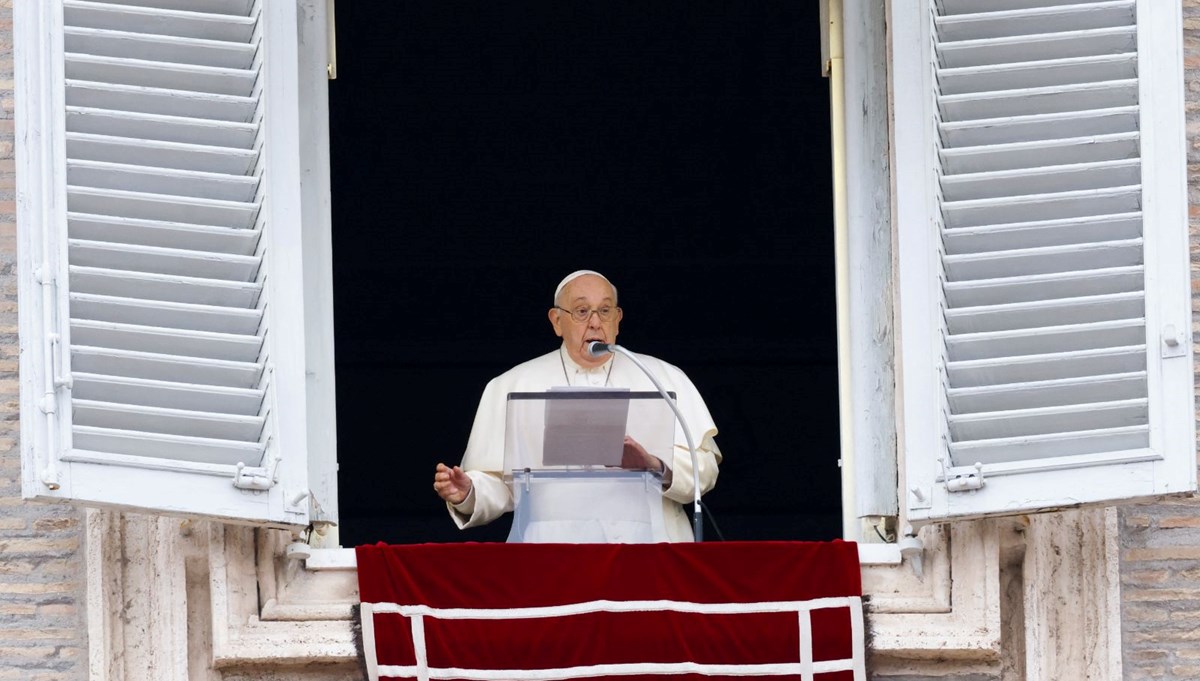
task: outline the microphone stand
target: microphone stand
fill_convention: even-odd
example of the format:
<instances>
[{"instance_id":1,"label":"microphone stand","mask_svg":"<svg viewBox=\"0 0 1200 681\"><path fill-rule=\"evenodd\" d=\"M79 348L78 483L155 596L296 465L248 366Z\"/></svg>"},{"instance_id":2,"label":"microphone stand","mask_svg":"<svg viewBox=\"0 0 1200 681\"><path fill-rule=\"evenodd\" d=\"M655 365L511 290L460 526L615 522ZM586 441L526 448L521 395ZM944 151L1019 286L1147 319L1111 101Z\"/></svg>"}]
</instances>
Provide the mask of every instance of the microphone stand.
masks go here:
<instances>
[{"instance_id":1,"label":"microphone stand","mask_svg":"<svg viewBox=\"0 0 1200 681\"><path fill-rule=\"evenodd\" d=\"M676 402L653 374L632 352L617 344L606 344L593 341L589 345L588 349L590 354L597 356L605 352L618 353L625 356L639 368L651 381L671 408L680 423L688 445L691 460L694 496L693 503L693 529L695 541L701 543L703 531L701 492L698 469L698 461L694 441L689 428Z\"/></svg>"}]
</instances>

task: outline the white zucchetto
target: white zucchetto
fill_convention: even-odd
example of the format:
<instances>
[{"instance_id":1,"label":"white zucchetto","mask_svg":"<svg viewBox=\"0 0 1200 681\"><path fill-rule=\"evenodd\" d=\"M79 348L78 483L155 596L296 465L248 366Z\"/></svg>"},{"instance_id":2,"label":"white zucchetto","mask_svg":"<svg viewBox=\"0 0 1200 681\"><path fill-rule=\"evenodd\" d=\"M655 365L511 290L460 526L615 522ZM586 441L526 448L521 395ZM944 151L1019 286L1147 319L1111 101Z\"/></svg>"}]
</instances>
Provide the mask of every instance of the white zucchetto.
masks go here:
<instances>
[{"instance_id":1,"label":"white zucchetto","mask_svg":"<svg viewBox=\"0 0 1200 681\"><path fill-rule=\"evenodd\" d=\"M571 273L562 279L556 288L554 293L553 304L557 305L557 301L564 288L572 281L581 276L588 275L594 275L599 277L609 284L613 289L615 298L616 294L616 287L602 274L594 270L582 269Z\"/></svg>"}]
</instances>

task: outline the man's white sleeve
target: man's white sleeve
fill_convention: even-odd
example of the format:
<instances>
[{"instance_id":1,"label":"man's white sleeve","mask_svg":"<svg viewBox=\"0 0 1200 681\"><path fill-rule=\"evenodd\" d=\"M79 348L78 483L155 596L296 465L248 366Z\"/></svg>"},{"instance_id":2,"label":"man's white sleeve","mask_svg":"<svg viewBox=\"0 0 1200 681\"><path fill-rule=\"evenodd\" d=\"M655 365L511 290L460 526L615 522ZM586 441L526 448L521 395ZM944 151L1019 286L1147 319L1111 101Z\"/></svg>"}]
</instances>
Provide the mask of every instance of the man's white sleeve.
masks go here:
<instances>
[{"instance_id":1,"label":"man's white sleeve","mask_svg":"<svg viewBox=\"0 0 1200 681\"><path fill-rule=\"evenodd\" d=\"M670 486L663 493L665 497L681 504L691 503L694 499L694 486L691 456L686 445L676 445L670 466L672 470L672 478ZM719 473L718 466L722 456L718 447L711 435L706 435L697 446L696 456L699 467L699 478L702 494L708 492L715 484Z\"/></svg>"},{"instance_id":2,"label":"man's white sleeve","mask_svg":"<svg viewBox=\"0 0 1200 681\"><path fill-rule=\"evenodd\" d=\"M472 479L472 490L464 501L457 505L447 502L447 509L458 528L462 529L484 525L513 509L513 499L509 487L496 475L474 470L465 472Z\"/></svg>"}]
</instances>

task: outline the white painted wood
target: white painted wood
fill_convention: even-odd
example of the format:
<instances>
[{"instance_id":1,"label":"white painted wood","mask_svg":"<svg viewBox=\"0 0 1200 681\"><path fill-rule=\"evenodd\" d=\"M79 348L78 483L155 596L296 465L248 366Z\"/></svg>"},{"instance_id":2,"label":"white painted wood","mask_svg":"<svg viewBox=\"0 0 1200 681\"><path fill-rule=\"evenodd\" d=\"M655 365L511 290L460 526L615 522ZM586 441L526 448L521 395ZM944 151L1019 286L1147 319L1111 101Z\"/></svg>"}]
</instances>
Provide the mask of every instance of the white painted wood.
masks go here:
<instances>
[{"instance_id":1,"label":"white painted wood","mask_svg":"<svg viewBox=\"0 0 1200 681\"><path fill-rule=\"evenodd\" d=\"M176 354L185 356L248 362L253 362L259 357L263 339L254 335L227 334L198 331L166 332L161 327L86 320L71 320L71 327L74 340L78 344L164 354Z\"/></svg>"},{"instance_id":2,"label":"white painted wood","mask_svg":"<svg viewBox=\"0 0 1200 681\"><path fill-rule=\"evenodd\" d=\"M147 192L152 194L246 203L254 199L258 186L258 178L199 171L70 159L68 163L67 172L68 185L73 188L110 189L114 190Z\"/></svg>"},{"instance_id":3,"label":"white painted wood","mask_svg":"<svg viewBox=\"0 0 1200 681\"><path fill-rule=\"evenodd\" d=\"M846 154L845 82L843 21L844 9L842 0L829 0L826 16L827 22L828 58L824 66L830 85L830 124L833 210L834 278L838 386L837 399L839 418L839 453L840 485L842 508L842 537L854 539L860 536L862 523L855 518L851 509L856 508L857 482L853 422L845 416L853 413L851 386L854 372L851 364L849 294L848 212Z\"/></svg>"},{"instance_id":4,"label":"white painted wood","mask_svg":"<svg viewBox=\"0 0 1200 681\"><path fill-rule=\"evenodd\" d=\"M994 411L1085 403L1099 394L1116 399L1129 399L1145 394L1146 373L1141 371L1102 375L1093 375L1071 378L1016 382L1000 385L952 388L947 390L948 402L956 413L965 414L986 411Z\"/></svg>"},{"instance_id":5,"label":"white painted wood","mask_svg":"<svg viewBox=\"0 0 1200 681\"><path fill-rule=\"evenodd\" d=\"M65 55L66 75L68 79L148 87L184 89L188 91L239 96L250 96L258 74L253 70L168 63L120 57L97 56L70 52Z\"/></svg>"},{"instance_id":6,"label":"white painted wood","mask_svg":"<svg viewBox=\"0 0 1200 681\"><path fill-rule=\"evenodd\" d=\"M1141 209L1142 185L1079 190L1056 193L1040 193L1020 196L942 202L942 211L947 228L970 227L1048 220L1056 220L1134 212Z\"/></svg>"},{"instance_id":7,"label":"white painted wood","mask_svg":"<svg viewBox=\"0 0 1200 681\"><path fill-rule=\"evenodd\" d=\"M1132 49L1128 52L1114 55L1092 56L992 64L938 69L939 90L945 95L955 95L976 92L985 92L1067 85L1084 82L1098 82L1136 78L1136 51Z\"/></svg>"},{"instance_id":8,"label":"white painted wood","mask_svg":"<svg viewBox=\"0 0 1200 681\"><path fill-rule=\"evenodd\" d=\"M182 329L186 331L205 331L236 334L254 334L260 331L263 316L262 309L243 309L155 300L124 298L80 293L71 295L71 309L76 318Z\"/></svg>"},{"instance_id":9,"label":"white painted wood","mask_svg":"<svg viewBox=\"0 0 1200 681\"><path fill-rule=\"evenodd\" d=\"M1131 320L1120 320L1081 324L1039 327L1032 329L1007 330L972 334L957 334L947 341L948 355L951 362L1075 351L1081 351L1097 347L1101 348L1137 345L1145 339L1144 320L1139 318Z\"/></svg>"},{"instance_id":10,"label":"white painted wood","mask_svg":"<svg viewBox=\"0 0 1200 681\"><path fill-rule=\"evenodd\" d=\"M305 142L301 147L301 188L305 291L305 371L307 384L309 483L313 498L313 520L334 523L338 521L337 451L332 252L328 106L329 62L333 3L325 0L300 0L297 5L300 16L299 84L301 137ZM323 533L330 545L338 545L335 526ZM314 532L319 543L323 534Z\"/></svg>"},{"instance_id":11,"label":"white painted wood","mask_svg":"<svg viewBox=\"0 0 1200 681\"><path fill-rule=\"evenodd\" d=\"M264 425L265 419L263 415L244 416L124 404L77 399L73 402L73 418L76 425L103 428L189 436L217 439L244 441L256 440Z\"/></svg>"},{"instance_id":12,"label":"white painted wood","mask_svg":"<svg viewBox=\"0 0 1200 681\"><path fill-rule=\"evenodd\" d=\"M844 0L842 11L842 40L844 59L845 164L847 205L848 295L850 359L843 368L849 370L850 410L840 418L851 420L853 438L849 448L843 443L843 465L853 472L855 489L852 513L854 518L898 515L897 493L898 467L896 457L895 408L890 165L879 160L888 156L885 7L882 3L860 0ZM843 524L859 528L860 522Z\"/></svg>"},{"instance_id":13,"label":"white painted wood","mask_svg":"<svg viewBox=\"0 0 1200 681\"><path fill-rule=\"evenodd\" d=\"M116 5L86 0L62 0L65 22L69 25L89 28L117 30L132 30L136 32L200 39L249 42L254 33L255 17L244 16L197 11L162 9L150 6Z\"/></svg>"},{"instance_id":14,"label":"white painted wood","mask_svg":"<svg viewBox=\"0 0 1200 681\"><path fill-rule=\"evenodd\" d=\"M175 275L205 279L227 280L233 282L250 282L255 279L263 258L257 255L242 255L132 244L128 245L113 242L70 239L69 244L73 266L109 269L122 269L162 275Z\"/></svg>"},{"instance_id":15,"label":"white painted wood","mask_svg":"<svg viewBox=\"0 0 1200 681\"><path fill-rule=\"evenodd\" d=\"M88 161L96 161L120 164L152 166L160 168L187 169L230 175L240 175L250 171L257 159L257 153L250 149L236 149L147 140L82 133L69 133L67 137L68 153L73 158Z\"/></svg>"},{"instance_id":16,"label":"white painted wood","mask_svg":"<svg viewBox=\"0 0 1200 681\"><path fill-rule=\"evenodd\" d=\"M1014 239L1004 250L979 250L970 253L948 254L945 258L946 270L959 284L982 279L999 279L1071 272L1083 273L1098 270L1140 266L1144 244L1140 237L1116 241L1104 241L1093 238L1090 242L1060 245L1020 248Z\"/></svg>"},{"instance_id":17,"label":"white painted wood","mask_svg":"<svg viewBox=\"0 0 1200 681\"><path fill-rule=\"evenodd\" d=\"M995 11L987 11L982 8L975 12L958 14L950 13L938 17L936 21L938 37L945 42L1024 35L1031 35L1114 27L1128 25L1134 13L1136 0L1110 0L1102 2L1084 2L1061 6L1037 7Z\"/></svg>"},{"instance_id":18,"label":"white painted wood","mask_svg":"<svg viewBox=\"0 0 1200 681\"><path fill-rule=\"evenodd\" d=\"M269 3L262 6L262 40L273 47L264 53L262 94L269 123L263 130L264 162L269 169L262 189L268 198L259 217L269 225L259 246L268 252L270 276L266 278L264 292L273 303L266 306L264 322L273 331L267 338L271 353L270 386L264 407L273 414L275 432L267 442L267 469L279 460L287 463L278 469L278 487L288 501L283 510L301 524L307 524L310 517L310 491L308 469L308 396L305 360L305 334L304 213L300 195L304 158L301 151L311 141L303 137L300 115L300 49L297 38L299 7L294 3ZM326 381L323 389L332 390L332 381Z\"/></svg>"},{"instance_id":19,"label":"white painted wood","mask_svg":"<svg viewBox=\"0 0 1200 681\"><path fill-rule=\"evenodd\" d=\"M946 311L947 326L951 334L990 332L1058 326L1069 324L1088 324L1102 321L1141 318L1144 307L1142 291L1090 296L959 308Z\"/></svg>"},{"instance_id":20,"label":"white painted wood","mask_svg":"<svg viewBox=\"0 0 1200 681\"><path fill-rule=\"evenodd\" d=\"M949 282L943 286L947 303L958 307L966 307L1049 299L1056 295L1067 297L1081 297L1141 289L1144 278L1144 267L1137 266L1103 268L1081 272L1054 272L1008 277L989 278L960 282Z\"/></svg>"},{"instance_id":21,"label":"white painted wood","mask_svg":"<svg viewBox=\"0 0 1200 681\"><path fill-rule=\"evenodd\" d=\"M1141 214L1136 212L1115 215L1079 217L1068 219L980 226L947 230L944 235L946 251L951 256L963 253L981 253L1066 245L1086 244L1090 241L1116 241L1141 238Z\"/></svg>"},{"instance_id":22,"label":"white painted wood","mask_svg":"<svg viewBox=\"0 0 1200 681\"><path fill-rule=\"evenodd\" d=\"M250 466L259 466L263 459L263 450L257 443L235 440L181 436L153 433L142 430L126 430L77 425L73 427L74 435L74 446L77 451L89 451L99 453L124 454L133 457L165 458L173 462L193 462L223 465L230 468L240 463ZM122 505L130 504L130 500L109 496L110 502ZM141 468L136 462L127 459L125 468ZM115 464L116 459L100 456L96 460ZM70 461L70 457L64 457L64 461ZM190 474L189 479L197 477Z\"/></svg>"},{"instance_id":23,"label":"white painted wood","mask_svg":"<svg viewBox=\"0 0 1200 681\"><path fill-rule=\"evenodd\" d=\"M245 202L165 195L142 192L78 187L69 187L68 192L73 212L113 215L126 219L174 222L186 224L238 228L252 228L260 206L255 202Z\"/></svg>"},{"instance_id":24,"label":"white painted wood","mask_svg":"<svg viewBox=\"0 0 1200 681\"><path fill-rule=\"evenodd\" d=\"M973 13L985 9L989 11L1005 11L1021 9L1040 8L1078 4L1081 0L941 0L945 12L952 15Z\"/></svg>"},{"instance_id":25,"label":"white painted wood","mask_svg":"<svg viewBox=\"0 0 1200 681\"><path fill-rule=\"evenodd\" d=\"M263 365L251 362L239 362L165 354L83 346L73 346L70 358L74 367L83 372L103 375L249 389L259 387Z\"/></svg>"},{"instance_id":26,"label":"white painted wood","mask_svg":"<svg viewBox=\"0 0 1200 681\"><path fill-rule=\"evenodd\" d=\"M227 307L252 308L256 306L261 290L261 284L257 282L244 282L207 278L191 277L162 273L152 273L83 266L70 266L71 287L77 292L128 298L139 297L151 300L159 300Z\"/></svg>"},{"instance_id":27,"label":"white painted wood","mask_svg":"<svg viewBox=\"0 0 1200 681\"><path fill-rule=\"evenodd\" d=\"M1074 58L1099 54L1103 55L1118 54L1136 51L1136 28L1131 26L1117 26L1109 28L1048 33L1030 36L1026 35L958 41L945 44L940 50L942 67L959 68L985 64L999 64Z\"/></svg>"},{"instance_id":28,"label":"white painted wood","mask_svg":"<svg viewBox=\"0 0 1200 681\"><path fill-rule=\"evenodd\" d=\"M1063 139L1088 135L1102 135L1126 132L1137 129L1137 116L1138 110L1136 106L1123 106L1104 109L1047 113L1035 113L1018 116L987 117L961 121L949 121L941 123L939 130L947 145L954 147L963 147L1014 142Z\"/></svg>"},{"instance_id":29,"label":"white painted wood","mask_svg":"<svg viewBox=\"0 0 1200 681\"><path fill-rule=\"evenodd\" d=\"M954 415L949 418L950 431L954 437L963 440L984 440L1001 438L1030 436L1065 432L1081 432L1123 426L1145 425L1148 419L1147 412L1148 400L1142 396L1127 400L1041 407Z\"/></svg>"},{"instance_id":30,"label":"white painted wood","mask_svg":"<svg viewBox=\"0 0 1200 681\"><path fill-rule=\"evenodd\" d=\"M1095 83L1085 83L1062 86L1030 87L1026 88L942 96L938 98L943 120L954 122L987 118L1060 113L1085 109L1106 109L1133 105L1137 103L1137 79L1127 79Z\"/></svg>"},{"instance_id":31,"label":"white painted wood","mask_svg":"<svg viewBox=\"0 0 1200 681\"><path fill-rule=\"evenodd\" d=\"M70 27L65 30L65 48L68 53L96 56L119 57L133 56L154 62L238 69L248 69L253 61L255 47L249 43L170 37L131 32L77 27Z\"/></svg>"},{"instance_id":32,"label":"white painted wood","mask_svg":"<svg viewBox=\"0 0 1200 681\"><path fill-rule=\"evenodd\" d=\"M250 256L255 252L260 232L256 230L150 220L81 213L68 213L69 237L86 241L102 241L106 239L119 243L221 253L227 253Z\"/></svg>"},{"instance_id":33,"label":"white painted wood","mask_svg":"<svg viewBox=\"0 0 1200 681\"><path fill-rule=\"evenodd\" d=\"M939 375L943 348L939 294L928 278L940 270L937 209L931 188L936 187L936 116L933 97L931 24L924 2L909 7L891 4L892 86L894 125L893 139L896 266L896 283L899 302L899 384L898 438L904 470L900 492L910 519L927 515L933 502L937 455L943 451L944 420L936 397L943 384Z\"/></svg>"},{"instance_id":34,"label":"white painted wood","mask_svg":"<svg viewBox=\"0 0 1200 681\"><path fill-rule=\"evenodd\" d=\"M237 122L248 122L253 118L257 105L256 97L229 95L217 95L180 89L160 88L94 82L70 79L66 84L66 102L69 106L172 116L201 118Z\"/></svg>"},{"instance_id":35,"label":"white painted wood","mask_svg":"<svg viewBox=\"0 0 1200 681\"><path fill-rule=\"evenodd\" d=\"M67 125L76 134L94 134L128 138L133 137L148 141L153 140L239 149L252 149L258 129L253 123L227 121L183 116L175 116L72 106L67 108Z\"/></svg>"},{"instance_id":36,"label":"white painted wood","mask_svg":"<svg viewBox=\"0 0 1200 681\"><path fill-rule=\"evenodd\" d=\"M1036 168L1022 168L989 172L948 174L943 177L942 190L944 198L947 202L1053 193L1135 185L1140 182L1140 159L1121 159L1116 160L1066 165L1041 166Z\"/></svg>"},{"instance_id":37,"label":"white painted wood","mask_svg":"<svg viewBox=\"0 0 1200 681\"><path fill-rule=\"evenodd\" d=\"M74 373L74 383L73 394L79 399L98 399L117 400L124 404L142 404L219 413L228 413L250 415L258 413L265 391L260 388L239 388L215 385L207 385L98 374L79 371Z\"/></svg>"},{"instance_id":38,"label":"white painted wood","mask_svg":"<svg viewBox=\"0 0 1200 681\"><path fill-rule=\"evenodd\" d=\"M950 174L975 173L1036 167L1042 164L1049 153L1061 165L1097 162L1115 158L1137 158L1139 151L1139 139L1136 132L1123 132L1109 135L1098 135L1052 140L1038 140L1005 144L954 147L943 151L941 157L944 171Z\"/></svg>"},{"instance_id":39,"label":"white painted wood","mask_svg":"<svg viewBox=\"0 0 1200 681\"><path fill-rule=\"evenodd\" d=\"M244 17L249 15L254 4L255 0L109 0L116 4L140 7L148 7L220 14L227 14Z\"/></svg>"},{"instance_id":40,"label":"white painted wood","mask_svg":"<svg viewBox=\"0 0 1200 681\"><path fill-rule=\"evenodd\" d=\"M1059 432L1035 436L1022 435L1002 438L967 441L951 444L949 452L954 461L962 462L957 467L948 467L945 476L950 477L974 472L973 468L983 464L989 466L985 475L985 484L994 477L1018 472L1030 474L1049 468L1054 469L1135 461L1144 461L1155 458L1153 454L1125 452L1140 452L1146 448L1149 440L1149 428L1145 426L1127 426L1118 428ZM1093 491L1079 495L1070 494L1071 504L1103 500L1104 496ZM1087 476L1079 476L1078 480L1065 489L1046 491L1042 494L1064 494L1066 490L1084 484ZM1034 503L1026 501L1025 505L1014 507L1014 511L1037 510L1045 501ZM1117 459L1101 458L1096 455L1121 452ZM993 464L1013 464L1006 467Z\"/></svg>"},{"instance_id":41,"label":"white painted wood","mask_svg":"<svg viewBox=\"0 0 1200 681\"><path fill-rule=\"evenodd\" d=\"M1018 355L1004 358L948 362L947 370L951 375L951 384L957 387L967 388L991 385L999 385L1128 372L1145 370L1147 349L1142 345L1131 346L1028 355Z\"/></svg>"},{"instance_id":42,"label":"white painted wood","mask_svg":"<svg viewBox=\"0 0 1200 681\"><path fill-rule=\"evenodd\" d=\"M63 199L56 219L20 220L21 231L35 233L42 243L28 250L49 283L25 282L23 288L38 291L37 318L24 320L21 335L41 342L39 383L24 390L26 404L54 404L53 418L43 419L43 437L29 437L33 460L25 487L28 496L281 525L306 524L309 508L302 500L308 473L305 436L304 291L300 221L300 182L297 69L298 15L290 3L170 0L163 4L53 0L46 11L15 30L29 38L22 62L28 97L58 136L31 161L32 174ZM41 483L39 477L58 481L59 490ZM58 79L41 76L52 66Z\"/></svg>"},{"instance_id":43,"label":"white painted wood","mask_svg":"<svg viewBox=\"0 0 1200 681\"><path fill-rule=\"evenodd\" d=\"M1196 487L1196 443L1193 345L1185 340L1181 355L1164 359L1162 351L1165 326L1188 330L1192 329L1190 270L1188 244L1187 134L1185 130L1183 76L1184 55L1180 25L1182 10L1178 0L1157 3L1141 2L1138 7L1139 28L1154 39L1139 40L1139 62L1143 74L1140 90L1143 125L1143 157L1157 159L1143 168L1144 193L1142 199L1147 224L1155 227L1146 231L1147 291L1146 313L1149 345L1156 360L1148 364L1152 423L1161 423L1163 427L1151 431L1151 448L1167 454L1173 478L1190 481L1190 490Z\"/></svg>"},{"instance_id":44,"label":"white painted wood","mask_svg":"<svg viewBox=\"0 0 1200 681\"><path fill-rule=\"evenodd\" d=\"M985 515L1194 490L1195 486L1190 356L1163 358L1162 339L1174 329L1190 329L1182 126L1182 86L1178 4L1127 0L1068 4L1019 0L981 5L948 0L924 3L922 8L894 7L894 68L935 73L914 81L898 76L895 101L904 397L905 456L911 518L918 520ZM921 196L910 200L898 187L906 181ZM937 135L917 121L937 119ZM947 485L977 487L971 492L950 491ZM920 94L902 96L903 88L920 87Z\"/></svg>"}]
</instances>

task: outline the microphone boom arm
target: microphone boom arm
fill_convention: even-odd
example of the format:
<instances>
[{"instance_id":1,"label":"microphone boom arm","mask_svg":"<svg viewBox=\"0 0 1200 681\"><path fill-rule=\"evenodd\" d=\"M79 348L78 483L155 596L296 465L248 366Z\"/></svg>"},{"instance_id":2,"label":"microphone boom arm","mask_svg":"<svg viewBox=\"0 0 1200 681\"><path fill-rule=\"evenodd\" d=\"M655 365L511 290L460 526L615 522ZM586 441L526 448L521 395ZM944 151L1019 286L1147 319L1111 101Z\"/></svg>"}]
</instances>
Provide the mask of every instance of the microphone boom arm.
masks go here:
<instances>
[{"instance_id":1,"label":"microphone boom arm","mask_svg":"<svg viewBox=\"0 0 1200 681\"><path fill-rule=\"evenodd\" d=\"M592 342L592 346L602 345L607 351L622 354L635 364L651 381L661 394L673 411L680 423L688 445L692 468L694 502L693 515L693 529L695 541L702 542L703 524L702 519L701 490L699 478L698 461L694 440L687 423L673 398L653 374L632 352L617 344L603 344ZM595 353L598 348L590 347L589 351Z\"/></svg>"}]
</instances>

